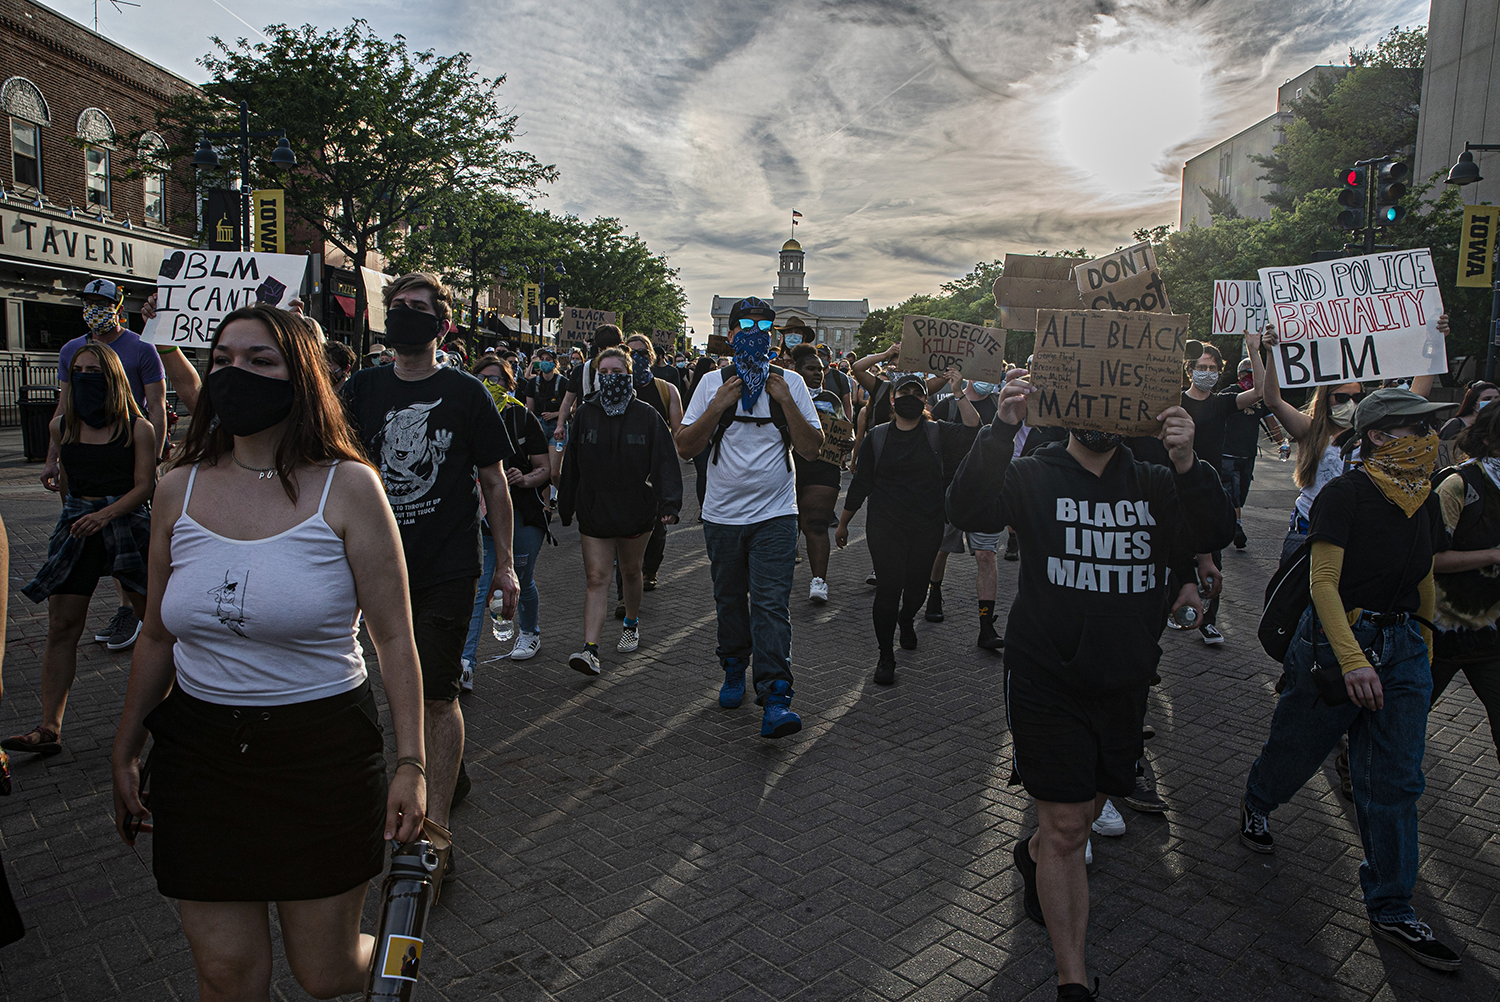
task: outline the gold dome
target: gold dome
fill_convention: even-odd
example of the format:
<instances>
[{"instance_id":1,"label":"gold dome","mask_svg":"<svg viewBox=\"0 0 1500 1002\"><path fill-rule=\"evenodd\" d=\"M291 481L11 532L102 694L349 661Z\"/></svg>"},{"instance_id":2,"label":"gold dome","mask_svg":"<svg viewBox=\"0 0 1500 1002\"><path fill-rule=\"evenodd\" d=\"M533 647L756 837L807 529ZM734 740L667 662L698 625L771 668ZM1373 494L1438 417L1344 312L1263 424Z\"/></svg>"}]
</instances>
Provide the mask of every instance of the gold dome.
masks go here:
<instances>
[{"instance_id":1,"label":"gold dome","mask_svg":"<svg viewBox=\"0 0 1500 1002\"><path fill-rule=\"evenodd\" d=\"M799 242L795 239L790 239L782 246L782 251L802 251L802 248Z\"/></svg>"}]
</instances>

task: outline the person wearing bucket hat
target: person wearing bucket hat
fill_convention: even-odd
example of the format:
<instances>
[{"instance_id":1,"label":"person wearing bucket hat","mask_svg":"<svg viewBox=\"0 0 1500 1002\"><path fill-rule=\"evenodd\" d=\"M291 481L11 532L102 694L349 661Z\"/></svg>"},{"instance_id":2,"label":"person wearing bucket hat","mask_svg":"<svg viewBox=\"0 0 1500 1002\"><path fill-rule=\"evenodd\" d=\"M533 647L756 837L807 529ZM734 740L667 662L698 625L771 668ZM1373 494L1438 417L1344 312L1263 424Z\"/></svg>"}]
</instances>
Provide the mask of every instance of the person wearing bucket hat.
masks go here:
<instances>
[{"instance_id":1,"label":"person wearing bucket hat","mask_svg":"<svg viewBox=\"0 0 1500 1002\"><path fill-rule=\"evenodd\" d=\"M1284 682L1266 741L1249 774L1240 813L1242 844L1261 854L1275 851L1268 816L1297 793L1346 734L1349 744L1353 799L1365 858L1358 874L1372 934L1397 946L1425 967L1456 971L1460 958L1417 919L1411 900L1419 863L1417 804L1424 787L1422 764L1432 687L1432 620L1435 602L1434 557L1449 547L1439 499L1430 487L1437 450L1436 415L1455 405L1431 402L1406 389L1388 388L1368 393L1356 409L1346 452L1358 449L1363 464L1326 484L1312 505L1308 532L1310 601L1283 663Z\"/></svg>"}]
</instances>

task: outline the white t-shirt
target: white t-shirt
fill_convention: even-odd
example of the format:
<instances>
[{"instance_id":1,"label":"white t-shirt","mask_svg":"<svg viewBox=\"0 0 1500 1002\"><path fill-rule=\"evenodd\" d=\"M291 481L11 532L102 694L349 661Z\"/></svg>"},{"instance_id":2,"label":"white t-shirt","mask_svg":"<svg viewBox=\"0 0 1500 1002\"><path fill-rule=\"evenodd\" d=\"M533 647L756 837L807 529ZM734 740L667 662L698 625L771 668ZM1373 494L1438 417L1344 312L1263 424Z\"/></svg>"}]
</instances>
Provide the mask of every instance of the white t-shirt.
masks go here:
<instances>
[{"instance_id":1,"label":"white t-shirt","mask_svg":"<svg viewBox=\"0 0 1500 1002\"><path fill-rule=\"evenodd\" d=\"M1334 479L1342 475L1348 467L1339 446L1330 444L1325 449L1316 469L1313 484L1301 489L1295 504L1296 513L1304 518L1309 518L1312 505L1321 489Z\"/></svg>"},{"instance_id":2,"label":"white t-shirt","mask_svg":"<svg viewBox=\"0 0 1500 1002\"><path fill-rule=\"evenodd\" d=\"M761 425L736 421L724 433L717 465L710 458L702 516L705 521L733 525L746 525L797 513L794 471L788 469L787 452L778 428L771 422ZM704 374L683 417L684 427L702 418L710 402L724 382L720 370ZM804 380L794 376L785 380L797 408L812 428L822 427ZM736 404L737 415L770 418L770 391L763 390L751 413Z\"/></svg>"}]
</instances>

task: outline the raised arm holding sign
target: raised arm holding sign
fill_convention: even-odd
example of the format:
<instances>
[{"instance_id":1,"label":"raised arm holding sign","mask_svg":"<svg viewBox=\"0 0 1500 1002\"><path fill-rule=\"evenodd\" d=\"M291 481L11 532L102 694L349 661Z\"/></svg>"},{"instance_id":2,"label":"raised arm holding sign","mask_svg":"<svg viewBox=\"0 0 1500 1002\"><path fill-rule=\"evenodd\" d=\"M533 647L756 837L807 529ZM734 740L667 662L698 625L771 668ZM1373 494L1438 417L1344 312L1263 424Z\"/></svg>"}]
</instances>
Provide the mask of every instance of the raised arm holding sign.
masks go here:
<instances>
[{"instance_id":1,"label":"raised arm holding sign","mask_svg":"<svg viewBox=\"0 0 1500 1002\"><path fill-rule=\"evenodd\" d=\"M1271 323L1276 328L1279 342L1273 356L1280 386L1285 388L1441 374L1447 370L1446 345L1437 321L1444 312L1430 249L1394 251L1294 266L1259 269Z\"/></svg>"}]
</instances>

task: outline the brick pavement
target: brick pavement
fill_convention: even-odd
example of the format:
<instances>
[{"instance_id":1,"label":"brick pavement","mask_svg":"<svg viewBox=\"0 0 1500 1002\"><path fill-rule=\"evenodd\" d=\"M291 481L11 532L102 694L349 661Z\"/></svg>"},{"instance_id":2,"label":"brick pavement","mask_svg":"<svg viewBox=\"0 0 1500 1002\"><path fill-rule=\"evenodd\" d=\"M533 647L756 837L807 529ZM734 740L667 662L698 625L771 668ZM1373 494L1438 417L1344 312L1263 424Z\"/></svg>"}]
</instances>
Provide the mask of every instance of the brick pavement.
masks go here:
<instances>
[{"instance_id":1,"label":"brick pavement","mask_svg":"<svg viewBox=\"0 0 1500 1002\"><path fill-rule=\"evenodd\" d=\"M830 570L832 602L820 609L803 602L808 572L799 566L793 604L795 689L805 731L775 744L758 738L758 709L719 710L710 584L699 530L692 521L671 531L662 589L645 597L642 650L622 658L605 643L605 676L589 682L564 665L581 632L581 565L573 529L539 559L544 645L535 661L482 666L475 693L464 700L474 792L454 816L462 870L433 915L419 998L534 1000L1051 1000L1051 953L1044 933L1024 918L1010 846L1036 823L1023 794L1005 785L1009 767L999 659L973 648L972 560L953 559L948 577L949 622L918 625L922 649L898 653L898 685L875 688L862 519ZM1276 815L1277 855L1244 852L1236 838L1236 800L1270 717L1275 668L1253 643L1253 623L1290 499L1287 466L1266 460L1246 518L1251 549L1227 554L1222 649L1171 636L1150 711L1160 733L1150 749L1171 813L1152 817L1125 810L1127 836L1095 840L1089 958L1110 999L1491 1000L1500 995L1500 809L1496 759L1482 708L1460 680L1431 717L1417 911L1450 941L1465 943L1462 972L1436 976L1369 938L1358 893L1359 840L1330 768ZM15 761L16 794L0 803L4 864L31 932L0 954L0 991L10 1000L196 999L190 956L171 906L155 893L148 836L133 853L112 833L108 754L129 660L85 642L60 757ZM56 513L10 431L0 433L0 498L12 542L10 629L0 733L33 726L45 619L15 590L35 570ZM304 1000L278 953L275 998ZM286 819L257 818L269 837L296 841ZM96 598L91 627L111 615L113 596ZM1002 563L1002 605L1015 585L1015 565Z\"/></svg>"}]
</instances>

